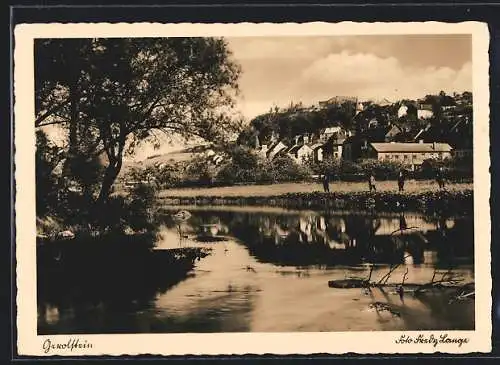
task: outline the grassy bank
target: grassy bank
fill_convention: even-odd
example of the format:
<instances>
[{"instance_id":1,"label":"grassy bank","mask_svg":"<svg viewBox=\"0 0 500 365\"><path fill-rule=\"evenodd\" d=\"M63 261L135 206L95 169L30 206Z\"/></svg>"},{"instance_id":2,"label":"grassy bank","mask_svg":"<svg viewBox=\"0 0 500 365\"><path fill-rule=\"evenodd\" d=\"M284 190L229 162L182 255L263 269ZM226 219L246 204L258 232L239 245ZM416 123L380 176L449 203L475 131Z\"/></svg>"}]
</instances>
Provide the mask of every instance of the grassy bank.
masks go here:
<instances>
[{"instance_id":1,"label":"grassy bank","mask_svg":"<svg viewBox=\"0 0 500 365\"><path fill-rule=\"evenodd\" d=\"M290 193L311 193L322 192L324 187L319 183L285 183L269 185L243 185L223 187L190 188L168 189L160 191L157 195L161 198L178 197L200 197L204 196L223 197L258 197L275 196ZM405 193L416 193L435 192L439 191L437 183L433 180L408 180L405 185ZM330 183L330 192L341 193L366 192L368 188L367 182L351 182L335 181ZM376 186L378 192L398 192L397 181L377 181ZM473 183L451 183L446 185L446 190L452 192L469 190L473 189Z\"/></svg>"},{"instance_id":2,"label":"grassy bank","mask_svg":"<svg viewBox=\"0 0 500 365\"><path fill-rule=\"evenodd\" d=\"M393 188L394 182L385 182L378 185L378 192L370 192L358 184L337 184L343 189L336 189L336 184L332 184L330 193L322 193L317 185L307 184L284 184L269 186L242 186L227 188L203 189L191 189L172 191L163 191L159 193L161 204L174 205L199 205L203 206L218 205L238 206L242 205L283 207L289 209L348 209L357 210L374 209L380 211L392 211L411 210L429 213L471 214L473 210L473 193L472 184L457 184L449 185L446 190L441 191L430 182L417 182L408 184L406 191L401 193Z\"/></svg>"}]
</instances>

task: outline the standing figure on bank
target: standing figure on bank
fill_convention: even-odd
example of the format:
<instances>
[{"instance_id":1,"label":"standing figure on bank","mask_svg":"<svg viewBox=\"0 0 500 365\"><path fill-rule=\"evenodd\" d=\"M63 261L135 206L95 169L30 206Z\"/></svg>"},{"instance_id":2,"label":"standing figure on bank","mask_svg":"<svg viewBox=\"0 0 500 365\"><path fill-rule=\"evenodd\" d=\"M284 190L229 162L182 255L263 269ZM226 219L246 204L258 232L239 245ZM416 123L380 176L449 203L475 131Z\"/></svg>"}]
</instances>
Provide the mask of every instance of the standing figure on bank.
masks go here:
<instances>
[{"instance_id":1,"label":"standing figure on bank","mask_svg":"<svg viewBox=\"0 0 500 365\"><path fill-rule=\"evenodd\" d=\"M445 182L443 168L441 167L437 170L436 175L436 180L440 189L444 189L445 187Z\"/></svg>"},{"instance_id":2,"label":"standing figure on bank","mask_svg":"<svg viewBox=\"0 0 500 365\"><path fill-rule=\"evenodd\" d=\"M330 192L329 187L329 183L330 181L328 173L327 175L326 173L323 177L323 186L324 192Z\"/></svg>"},{"instance_id":3,"label":"standing figure on bank","mask_svg":"<svg viewBox=\"0 0 500 365\"><path fill-rule=\"evenodd\" d=\"M403 170L401 170L398 175L398 186L399 192L400 192L404 191L405 177L405 175Z\"/></svg>"},{"instance_id":4,"label":"standing figure on bank","mask_svg":"<svg viewBox=\"0 0 500 365\"><path fill-rule=\"evenodd\" d=\"M376 191L375 180L374 174L372 173L370 173L369 176L369 188L370 192L372 191Z\"/></svg>"}]
</instances>

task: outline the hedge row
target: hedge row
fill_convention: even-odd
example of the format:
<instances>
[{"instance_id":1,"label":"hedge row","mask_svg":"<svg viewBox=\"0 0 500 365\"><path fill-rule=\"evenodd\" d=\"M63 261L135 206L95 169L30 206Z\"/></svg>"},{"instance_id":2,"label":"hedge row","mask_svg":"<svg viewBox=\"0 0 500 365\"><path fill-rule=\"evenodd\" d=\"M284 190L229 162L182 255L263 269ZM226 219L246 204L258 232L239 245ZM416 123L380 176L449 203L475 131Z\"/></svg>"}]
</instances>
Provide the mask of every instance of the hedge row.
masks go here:
<instances>
[{"instance_id":1,"label":"hedge row","mask_svg":"<svg viewBox=\"0 0 500 365\"><path fill-rule=\"evenodd\" d=\"M200 196L196 197L165 198L161 200L161 204L180 205L233 205L274 206L292 209L335 209L360 210L373 209L377 211L400 211L404 210L421 211L427 214L439 213L472 214L473 210L473 190L467 189L463 191L445 191L412 193L406 192L369 192L329 193L316 192L310 193L291 193L274 196L258 197L249 197L245 196L237 197Z\"/></svg>"}]
</instances>

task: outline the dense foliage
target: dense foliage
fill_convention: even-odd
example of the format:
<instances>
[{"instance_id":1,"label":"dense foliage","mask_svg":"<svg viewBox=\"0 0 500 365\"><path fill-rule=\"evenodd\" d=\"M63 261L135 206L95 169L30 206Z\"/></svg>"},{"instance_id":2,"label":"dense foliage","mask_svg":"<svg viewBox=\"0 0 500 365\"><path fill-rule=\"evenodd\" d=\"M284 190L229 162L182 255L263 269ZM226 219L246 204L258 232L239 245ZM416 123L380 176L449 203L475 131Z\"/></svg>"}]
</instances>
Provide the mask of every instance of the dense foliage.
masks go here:
<instances>
[{"instance_id":1,"label":"dense foliage","mask_svg":"<svg viewBox=\"0 0 500 365\"><path fill-rule=\"evenodd\" d=\"M298 165L288 156L279 157L271 160L260 158L249 149L244 147L238 147L233 151L231 161L224 165L220 170L216 177L217 181L227 184L242 183L272 183L277 182L300 181L307 179L310 175L309 169Z\"/></svg>"},{"instance_id":2,"label":"dense foliage","mask_svg":"<svg viewBox=\"0 0 500 365\"><path fill-rule=\"evenodd\" d=\"M44 174L49 170L53 172L56 162L63 165L58 174L58 190L66 197L61 201L68 202L75 197L75 206L69 205L65 208L74 215L80 214L85 204L89 214L99 222L108 219L108 209L120 209L121 205L110 200L114 183L122 168L124 155L133 152L140 143L151 142L158 144L158 133L175 134L188 138L195 136L203 139L223 142L240 131L240 121L231 114L240 68L232 60L226 43L222 38L193 38L45 39L35 41L36 68L35 73L36 116L35 125L38 130L57 129L63 132L65 148L55 150L40 132L37 141L37 178L41 179L37 190L40 215L54 207L52 174Z\"/></svg>"},{"instance_id":3,"label":"dense foliage","mask_svg":"<svg viewBox=\"0 0 500 365\"><path fill-rule=\"evenodd\" d=\"M239 130L239 126L228 112L232 104L240 69L231 59L225 40L209 38L125 38L120 39L72 39L40 40L36 42L36 126L58 125L68 129L69 135L68 160L80 154L86 156L103 154L106 158L97 201L105 201L121 168L124 154L133 151L137 144L156 139L156 132L177 133L186 137L195 136L210 140L223 140Z\"/></svg>"}]
</instances>

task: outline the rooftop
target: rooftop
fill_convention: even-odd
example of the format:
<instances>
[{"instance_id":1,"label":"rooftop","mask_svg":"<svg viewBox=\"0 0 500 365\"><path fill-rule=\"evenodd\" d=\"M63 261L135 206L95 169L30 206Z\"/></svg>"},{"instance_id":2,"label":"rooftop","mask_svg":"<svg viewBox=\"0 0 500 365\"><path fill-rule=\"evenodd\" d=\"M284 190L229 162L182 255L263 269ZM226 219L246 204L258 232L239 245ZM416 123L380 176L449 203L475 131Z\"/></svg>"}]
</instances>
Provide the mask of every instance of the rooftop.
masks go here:
<instances>
[{"instance_id":1,"label":"rooftop","mask_svg":"<svg viewBox=\"0 0 500 365\"><path fill-rule=\"evenodd\" d=\"M316 144L310 144L309 147L314 150L318 148L323 147L323 144L319 143L314 143Z\"/></svg>"},{"instance_id":2,"label":"rooftop","mask_svg":"<svg viewBox=\"0 0 500 365\"><path fill-rule=\"evenodd\" d=\"M449 152L453 149L449 144L445 143L441 143L435 142L437 143L371 143L371 146L378 152L422 152L426 153L439 152Z\"/></svg>"}]
</instances>

